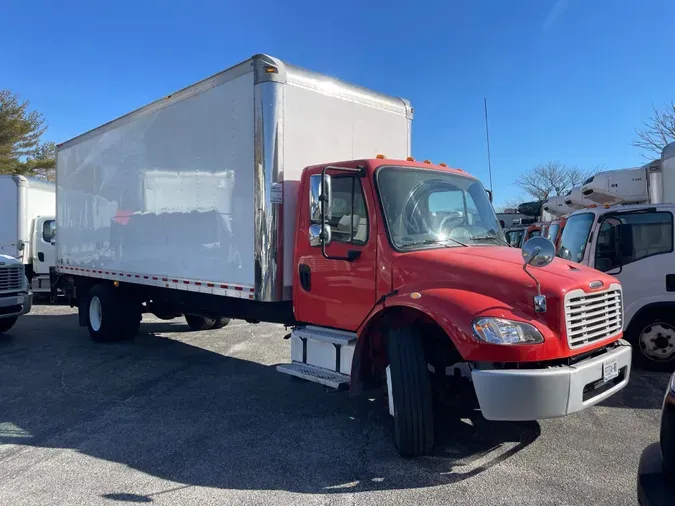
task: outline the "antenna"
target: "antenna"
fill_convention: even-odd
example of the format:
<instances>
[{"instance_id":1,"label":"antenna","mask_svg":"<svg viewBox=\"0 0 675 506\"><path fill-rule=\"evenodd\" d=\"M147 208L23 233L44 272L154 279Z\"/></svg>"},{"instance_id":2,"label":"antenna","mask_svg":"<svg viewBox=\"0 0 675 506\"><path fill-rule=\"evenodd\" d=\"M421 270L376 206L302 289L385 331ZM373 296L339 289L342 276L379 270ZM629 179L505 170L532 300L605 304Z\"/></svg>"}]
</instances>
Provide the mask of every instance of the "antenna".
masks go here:
<instances>
[{"instance_id":1,"label":"antenna","mask_svg":"<svg viewBox=\"0 0 675 506\"><path fill-rule=\"evenodd\" d=\"M488 122L488 117L487 100L484 96L484 103L485 125L486 134L487 152L488 162L489 178L490 190L492 194L493 189L492 182L491 161L490 144Z\"/></svg>"}]
</instances>

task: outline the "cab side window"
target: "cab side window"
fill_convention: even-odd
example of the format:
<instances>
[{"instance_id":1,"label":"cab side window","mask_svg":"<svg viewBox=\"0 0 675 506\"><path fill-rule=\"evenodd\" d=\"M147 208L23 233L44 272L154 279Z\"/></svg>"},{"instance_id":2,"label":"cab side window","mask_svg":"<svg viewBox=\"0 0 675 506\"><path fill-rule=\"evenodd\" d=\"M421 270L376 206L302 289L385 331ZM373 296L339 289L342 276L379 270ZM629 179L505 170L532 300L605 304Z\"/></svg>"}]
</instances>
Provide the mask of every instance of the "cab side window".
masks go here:
<instances>
[{"instance_id":1,"label":"cab side window","mask_svg":"<svg viewBox=\"0 0 675 506\"><path fill-rule=\"evenodd\" d=\"M609 216L602 221L597 239L595 261L595 268L604 272L632 263L651 256L673 252L673 215L669 212L655 212L628 213Z\"/></svg>"},{"instance_id":2,"label":"cab side window","mask_svg":"<svg viewBox=\"0 0 675 506\"><path fill-rule=\"evenodd\" d=\"M50 243L55 238L56 232L56 225L55 220L50 220L43 223L42 232L42 237L45 242Z\"/></svg>"},{"instance_id":3,"label":"cab side window","mask_svg":"<svg viewBox=\"0 0 675 506\"><path fill-rule=\"evenodd\" d=\"M332 176L332 216L330 221L332 241L360 245L364 244L368 241L369 220L360 178L352 176Z\"/></svg>"}]
</instances>

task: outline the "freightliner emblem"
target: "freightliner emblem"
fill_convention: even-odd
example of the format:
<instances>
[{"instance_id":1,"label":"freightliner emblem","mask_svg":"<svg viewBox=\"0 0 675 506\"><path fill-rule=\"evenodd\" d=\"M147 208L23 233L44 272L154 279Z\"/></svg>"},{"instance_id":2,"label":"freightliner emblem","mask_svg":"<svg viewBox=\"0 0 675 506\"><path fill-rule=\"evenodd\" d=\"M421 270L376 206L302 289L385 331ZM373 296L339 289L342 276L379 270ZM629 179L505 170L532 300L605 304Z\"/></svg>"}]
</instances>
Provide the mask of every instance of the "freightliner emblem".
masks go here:
<instances>
[{"instance_id":1,"label":"freightliner emblem","mask_svg":"<svg viewBox=\"0 0 675 506\"><path fill-rule=\"evenodd\" d=\"M603 282L599 280L597 280L589 283L589 285L591 289L595 289L603 287Z\"/></svg>"}]
</instances>

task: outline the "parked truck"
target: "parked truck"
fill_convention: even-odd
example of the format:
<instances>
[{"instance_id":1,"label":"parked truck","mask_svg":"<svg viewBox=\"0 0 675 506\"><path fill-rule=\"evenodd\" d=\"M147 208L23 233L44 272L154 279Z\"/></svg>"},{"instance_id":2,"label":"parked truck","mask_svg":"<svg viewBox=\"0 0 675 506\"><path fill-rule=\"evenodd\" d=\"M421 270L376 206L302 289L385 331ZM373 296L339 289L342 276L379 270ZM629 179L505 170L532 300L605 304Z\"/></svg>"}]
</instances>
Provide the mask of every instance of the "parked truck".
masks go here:
<instances>
[{"instance_id":1,"label":"parked truck","mask_svg":"<svg viewBox=\"0 0 675 506\"><path fill-rule=\"evenodd\" d=\"M1 175L0 182L0 254L17 258L23 263L32 293L50 294L50 267L55 266L56 250L54 242L56 230L55 225L56 195L54 183L18 175Z\"/></svg>"},{"instance_id":2,"label":"parked truck","mask_svg":"<svg viewBox=\"0 0 675 506\"><path fill-rule=\"evenodd\" d=\"M335 388L350 388L353 394L379 387L387 396L397 450L408 457L430 452L434 439L434 408L460 389L471 388L485 418L492 420L530 420L562 416L587 408L625 387L632 367L630 348L622 339L622 288L615 278L555 257L551 242L537 237L520 249L507 247L484 185L465 171L410 158L412 109L407 101L367 90L261 55L60 145L57 151L57 263L52 280L78 308L79 320L96 342L129 339L137 333L143 312L273 322L290 326L290 363L279 365L278 371ZM223 183L234 188L221 209L191 208L203 198L192 191L178 192L171 198L195 204L167 212L144 209L126 196L138 191L128 186L138 172L157 168L175 175L177 182L193 173L230 174ZM113 248L112 229L123 207L125 223L133 223L152 238L130 234L121 248ZM99 204L89 209L80 208L85 201ZM143 223L164 223L156 229ZM72 197L82 192L90 199Z\"/></svg>"},{"instance_id":3,"label":"parked truck","mask_svg":"<svg viewBox=\"0 0 675 506\"><path fill-rule=\"evenodd\" d=\"M570 215L565 226L557 253L564 258L590 266L617 277L625 288L625 315L624 326L627 338L633 345L635 362L652 369L672 371L675 367L675 262L674 241L675 233L673 217L675 210L675 142L664 149L661 158L639 169L626 169L625 174L609 171L597 174L588 180L583 187L583 193L599 202ZM636 202L641 204L611 205L619 202Z\"/></svg>"}]
</instances>

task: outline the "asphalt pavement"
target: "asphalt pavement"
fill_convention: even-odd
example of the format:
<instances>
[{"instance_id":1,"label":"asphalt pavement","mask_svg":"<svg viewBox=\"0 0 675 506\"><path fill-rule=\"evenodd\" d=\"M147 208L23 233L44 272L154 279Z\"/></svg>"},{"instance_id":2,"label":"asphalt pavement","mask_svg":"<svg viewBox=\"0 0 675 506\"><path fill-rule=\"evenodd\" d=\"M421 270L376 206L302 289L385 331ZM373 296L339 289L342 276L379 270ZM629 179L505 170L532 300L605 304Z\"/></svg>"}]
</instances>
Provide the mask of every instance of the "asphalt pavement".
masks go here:
<instances>
[{"instance_id":1,"label":"asphalt pavement","mask_svg":"<svg viewBox=\"0 0 675 506\"><path fill-rule=\"evenodd\" d=\"M273 366L289 360L289 346L283 326L232 321L228 327L217 331L189 332L183 320L163 321L144 316L140 337L131 342L103 345L90 342L86 330L78 327L76 312L68 307L38 306L0 339L0 505L106 505L143 503L193 505L261 504L399 505L636 505L636 472L641 450L658 439L660 406L669 375L634 371L629 387L601 405L566 418L528 423L477 423L457 417L445 419L435 455L412 460L399 458L390 439L390 419L380 399L354 398L279 374Z\"/></svg>"}]
</instances>

